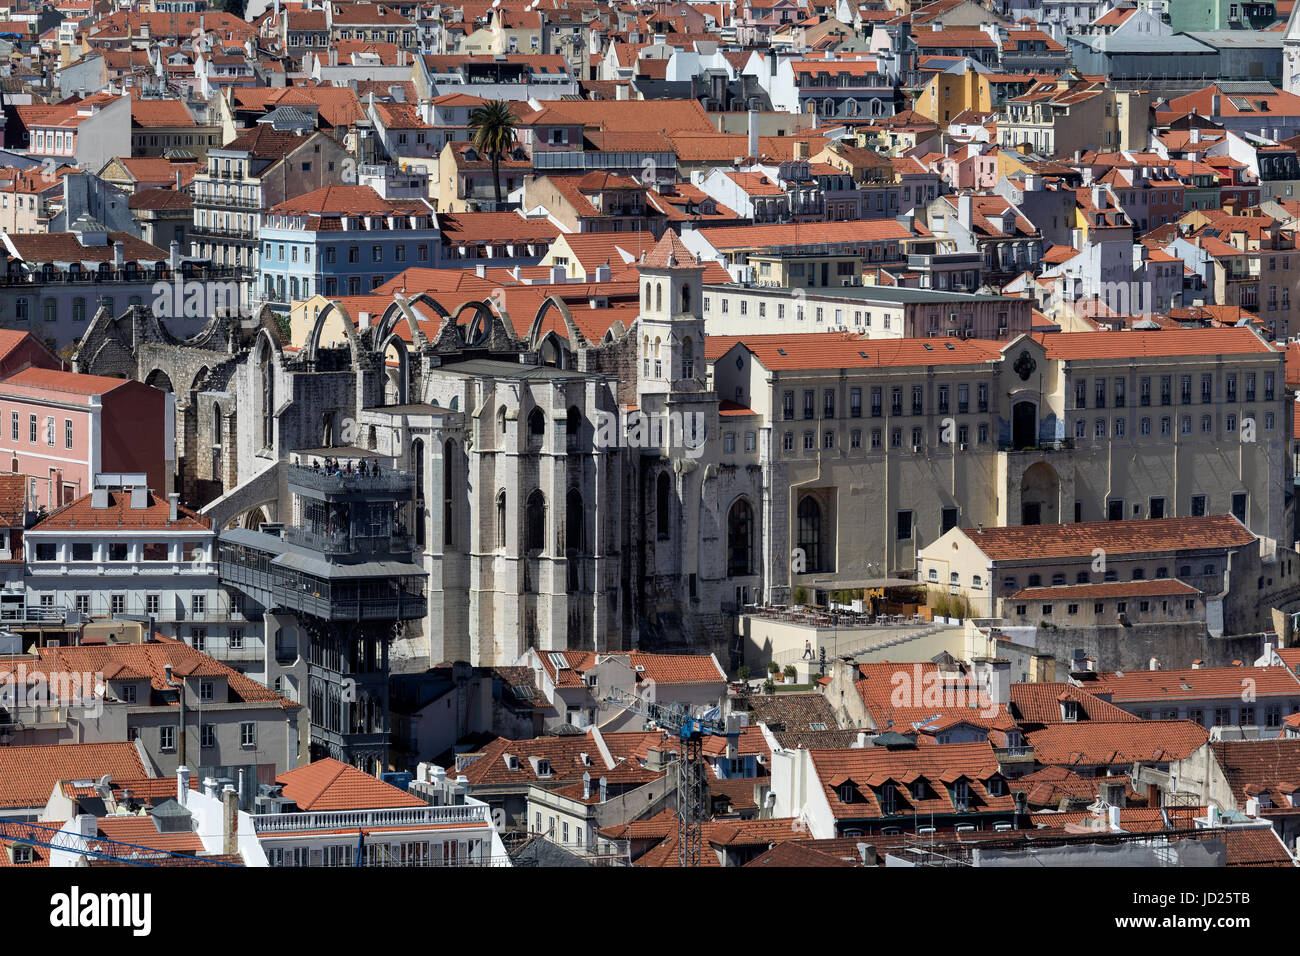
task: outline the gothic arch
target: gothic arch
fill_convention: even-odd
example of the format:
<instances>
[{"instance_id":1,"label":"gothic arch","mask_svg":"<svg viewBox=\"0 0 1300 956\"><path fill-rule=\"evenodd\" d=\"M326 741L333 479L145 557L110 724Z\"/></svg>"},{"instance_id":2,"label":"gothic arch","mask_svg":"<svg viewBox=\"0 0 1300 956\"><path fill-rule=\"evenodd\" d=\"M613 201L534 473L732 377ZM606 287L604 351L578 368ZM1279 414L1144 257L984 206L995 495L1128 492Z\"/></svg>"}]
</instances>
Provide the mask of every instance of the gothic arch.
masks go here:
<instances>
[{"instance_id":1,"label":"gothic arch","mask_svg":"<svg viewBox=\"0 0 1300 956\"><path fill-rule=\"evenodd\" d=\"M155 368L145 377L144 384L171 393L175 392L171 379L167 372L159 368Z\"/></svg>"},{"instance_id":2,"label":"gothic arch","mask_svg":"<svg viewBox=\"0 0 1300 956\"><path fill-rule=\"evenodd\" d=\"M410 368L409 349L407 343L394 332L381 341L379 352L386 371L389 375L395 375L395 383L396 389L395 404L401 405L407 403L410 389ZM388 368L388 352L391 347L395 353L398 367L395 371Z\"/></svg>"},{"instance_id":3,"label":"gothic arch","mask_svg":"<svg viewBox=\"0 0 1300 956\"><path fill-rule=\"evenodd\" d=\"M346 308L336 301L330 301L318 312L303 350L305 357L313 363L317 360L323 328L330 315L337 311L342 321L344 332L353 361L354 368L361 368L362 346L354 323Z\"/></svg>"}]
</instances>

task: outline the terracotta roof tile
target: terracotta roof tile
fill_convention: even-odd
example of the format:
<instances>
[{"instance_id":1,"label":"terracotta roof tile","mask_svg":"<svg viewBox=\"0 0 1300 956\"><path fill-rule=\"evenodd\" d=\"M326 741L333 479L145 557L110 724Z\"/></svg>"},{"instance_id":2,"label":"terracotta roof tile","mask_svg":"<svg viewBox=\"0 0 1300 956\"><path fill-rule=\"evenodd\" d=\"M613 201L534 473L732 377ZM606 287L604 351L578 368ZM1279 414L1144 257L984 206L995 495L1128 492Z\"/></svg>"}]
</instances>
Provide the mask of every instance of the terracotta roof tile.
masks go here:
<instances>
[{"instance_id":1,"label":"terracotta roof tile","mask_svg":"<svg viewBox=\"0 0 1300 956\"><path fill-rule=\"evenodd\" d=\"M69 779L100 779L106 772L118 777L145 777L146 769L134 744L128 742L94 744L73 744L42 746L0 746L0 807L22 807L45 806L57 782Z\"/></svg>"},{"instance_id":2,"label":"terracotta roof tile","mask_svg":"<svg viewBox=\"0 0 1300 956\"><path fill-rule=\"evenodd\" d=\"M349 765L330 758L325 758L276 776L276 783L283 785L283 795L292 800L303 811L330 811L419 807L427 805L425 801Z\"/></svg>"},{"instance_id":3,"label":"terracotta roof tile","mask_svg":"<svg viewBox=\"0 0 1300 956\"><path fill-rule=\"evenodd\" d=\"M966 528L962 531L986 556L995 561L1013 561L1032 557L1039 561L1090 556L1099 546L1113 559L1122 555L1146 554L1152 552L1231 548L1244 547L1257 538L1232 515L1073 523L1065 525L1049 525Z\"/></svg>"}]
</instances>

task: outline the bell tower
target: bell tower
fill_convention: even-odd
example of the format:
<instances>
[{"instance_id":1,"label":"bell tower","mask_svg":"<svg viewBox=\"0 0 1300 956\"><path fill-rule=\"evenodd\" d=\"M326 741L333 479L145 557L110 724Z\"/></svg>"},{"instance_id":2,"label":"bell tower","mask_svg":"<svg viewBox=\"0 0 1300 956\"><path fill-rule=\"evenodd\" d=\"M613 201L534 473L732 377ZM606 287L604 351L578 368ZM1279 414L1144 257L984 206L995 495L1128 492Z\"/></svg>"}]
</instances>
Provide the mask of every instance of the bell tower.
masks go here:
<instances>
[{"instance_id":1,"label":"bell tower","mask_svg":"<svg viewBox=\"0 0 1300 956\"><path fill-rule=\"evenodd\" d=\"M704 266L685 245L675 231L669 229L639 265L640 279L640 307L638 325L640 363L639 370L640 393L670 393L686 382L704 383L704 323L701 313Z\"/></svg>"}]
</instances>

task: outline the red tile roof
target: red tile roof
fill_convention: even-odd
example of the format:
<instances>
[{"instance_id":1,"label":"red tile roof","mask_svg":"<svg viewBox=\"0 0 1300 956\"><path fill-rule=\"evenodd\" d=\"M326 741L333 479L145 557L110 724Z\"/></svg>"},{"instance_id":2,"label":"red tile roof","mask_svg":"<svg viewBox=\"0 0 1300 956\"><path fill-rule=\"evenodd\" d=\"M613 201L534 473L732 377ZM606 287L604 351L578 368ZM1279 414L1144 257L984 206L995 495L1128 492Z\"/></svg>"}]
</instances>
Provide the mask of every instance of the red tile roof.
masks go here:
<instances>
[{"instance_id":1,"label":"red tile roof","mask_svg":"<svg viewBox=\"0 0 1300 956\"><path fill-rule=\"evenodd\" d=\"M1155 552L1232 548L1247 546L1257 538L1232 515L1073 523L1064 525L1049 525L966 528L962 531L986 556L995 561L1013 561L1031 558L1040 561L1067 558L1091 557L1096 548L1102 548L1110 558Z\"/></svg>"},{"instance_id":2,"label":"red tile roof","mask_svg":"<svg viewBox=\"0 0 1300 956\"><path fill-rule=\"evenodd\" d=\"M1000 777L999 765L991 745L986 741L971 743L938 744L933 746L894 748L876 746L844 750L810 750L812 764L832 813L838 819L879 818L885 816L879 801L878 788L892 781L896 791L896 813L910 818L912 814L951 814L957 812L947 785L965 778L969 786L972 811L1014 811L1014 802L1008 790L1001 797L989 794L985 785L991 778ZM855 785L854 802L841 801L840 786L850 782ZM924 796L918 795L918 781L925 782Z\"/></svg>"},{"instance_id":3,"label":"red tile roof","mask_svg":"<svg viewBox=\"0 0 1300 956\"><path fill-rule=\"evenodd\" d=\"M133 530L208 531L212 529L212 520L179 505L176 522L170 520L170 502L156 495L149 494L147 508L131 508L130 492L108 491L106 508L93 508L93 495L86 495L53 512L33 525L29 531L41 531L102 529L128 532Z\"/></svg>"},{"instance_id":4,"label":"red tile roof","mask_svg":"<svg viewBox=\"0 0 1300 956\"><path fill-rule=\"evenodd\" d=\"M1224 328L1220 329L1166 329L1158 331L1127 331L1034 333L1033 337L1045 346L1047 358L1071 360L1147 357L1238 355L1273 352L1271 346L1249 328Z\"/></svg>"},{"instance_id":5,"label":"red tile roof","mask_svg":"<svg viewBox=\"0 0 1300 956\"><path fill-rule=\"evenodd\" d=\"M1038 725L1043 726L1066 723L1061 707L1062 701L1072 701L1077 704L1074 723L1092 721L1119 722L1137 722L1139 718L1073 684L1062 682L1013 683L1010 688L1010 711L1023 727Z\"/></svg>"},{"instance_id":6,"label":"red tile roof","mask_svg":"<svg viewBox=\"0 0 1300 956\"><path fill-rule=\"evenodd\" d=\"M1087 683L1094 693L1109 694L1112 701L1195 700L1210 698L1243 698L1248 689L1257 696L1283 696L1300 698L1300 680L1286 667L1271 666L1267 667L1224 667L1166 670L1138 670L1102 673Z\"/></svg>"},{"instance_id":7,"label":"red tile roof","mask_svg":"<svg viewBox=\"0 0 1300 956\"><path fill-rule=\"evenodd\" d=\"M1066 766L1118 765L1137 762L1164 763L1188 757L1208 741L1209 732L1191 720L1145 720L1141 721L1089 721L1078 723L1060 723L1027 733L1026 737L1039 763Z\"/></svg>"},{"instance_id":8,"label":"red tile roof","mask_svg":"<svg viewBox=\"0 0 1300 956\"><path fill-rule=\"evenodd\" d=\"M73 744L42 746L0 746L0 807L44 807L59 781L71 779L99 780L107 772L116 777L145 777L146 769L134 744L127 742L95 744ZM1 669L8 660L0 660Z\"/></svg>"},{"instance_id":9,"label":"red tile roof","mask_svg":"<svg viewBox=\"0 0 1300 956\"><path fill-rule=\"evenodd\" d=\"M377 809L426 806L427 802L349 765L330 758L324 758L278 775L275 782L283 786L283 795L292 800L303 811L331 811Z\"/></svg>"}]
</instances>

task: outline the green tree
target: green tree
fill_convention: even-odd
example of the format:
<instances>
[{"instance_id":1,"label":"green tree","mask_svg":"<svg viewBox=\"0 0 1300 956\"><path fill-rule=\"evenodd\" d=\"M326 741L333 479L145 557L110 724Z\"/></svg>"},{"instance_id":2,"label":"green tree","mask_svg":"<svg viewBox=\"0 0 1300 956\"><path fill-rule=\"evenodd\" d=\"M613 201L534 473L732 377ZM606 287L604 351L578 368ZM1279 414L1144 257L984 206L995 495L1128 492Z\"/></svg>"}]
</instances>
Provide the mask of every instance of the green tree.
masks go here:
<instances>
[{"instance_id":1,"label":"green tree","mask_svg":"<svg viewBox=\"0 0 1300 956\"><path fill-rule=\"evenodd\" d=\"M516 120L507 103L501 100L494 100L474 109L469 116L469 125L472 132L472 142L477 151L491 159L495 197L497 204L503 201L499 168L500 160L514 145Z\"/></svg>"}]
</instances>

